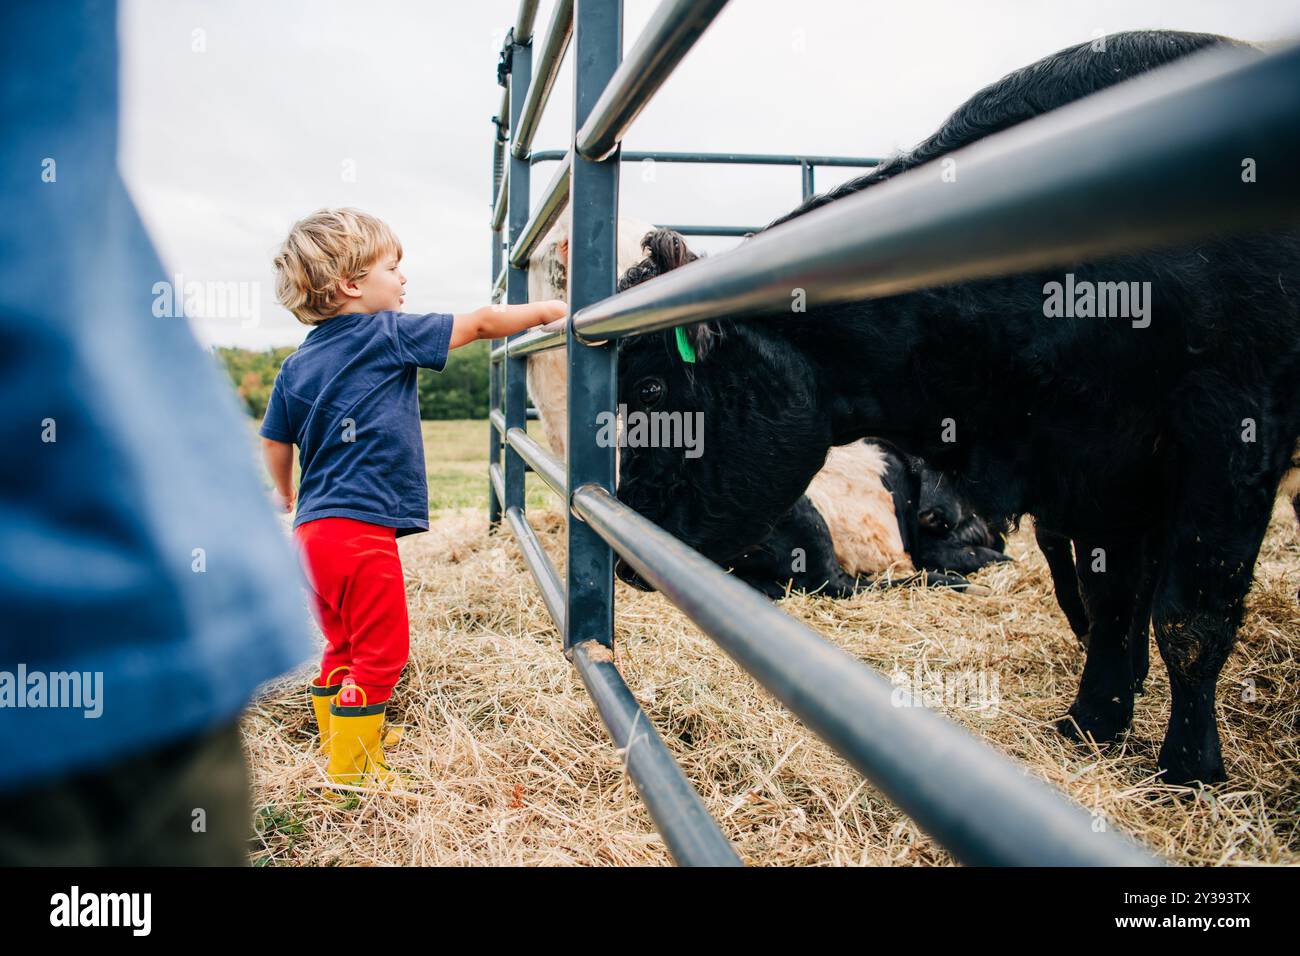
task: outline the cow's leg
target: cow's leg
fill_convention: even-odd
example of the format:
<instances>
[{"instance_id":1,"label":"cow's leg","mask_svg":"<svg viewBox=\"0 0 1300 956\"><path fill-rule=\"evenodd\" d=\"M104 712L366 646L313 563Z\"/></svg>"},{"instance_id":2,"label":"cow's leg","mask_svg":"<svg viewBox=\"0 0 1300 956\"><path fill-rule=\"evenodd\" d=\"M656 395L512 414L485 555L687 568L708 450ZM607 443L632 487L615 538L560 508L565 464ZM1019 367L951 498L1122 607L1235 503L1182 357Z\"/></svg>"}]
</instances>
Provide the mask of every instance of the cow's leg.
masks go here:
<instances>
[{"instance_id":1,"label":"cow's leg","mask_svg":"<svg viewBox=\"0 0 1300 956\"><path fill-rule=\"evenodd\" d=\"M978 586L959 573L923 569L912 572L892 573L887 576L861 576L856 579L855 590L874 590L899 587L919 587L965 591Z\"/></svg>"},{"instance_id":2,"label":"cow's leg","mask_svg":"<svg viewBox=\"0 0 1300 956\"><path fill-rule=\"evenodd\" d=\"M1216 526L1190 521L1187 525L1171 529L1167 564L1155 591L1152 615L1157 644L1169 673L1172 711L1158 760L1166 782L1182 784L1198 781L1209 783L1225 780L1216 715L1217 679L1234 643L1271 507L1271 496L1257 501L1253 517L1242 507L1249 492L1238 488L1223 491L1228 498L1237 497L1231 510L1239 520Z\"/></svg>"},{"instance_id":3,"label":"cow's leg","mask_svg":"<svg viewBox=\"0 0 1300 956\"><path fill-rule=\"evenodd\" d=\"M1142 575L1130 629L1129 646L1132 662L1134 694L1145 694L1145 681L1149 673L1151 616L1152 606L1159 568L1154 546L1149 540L1144 543L1142 559Z\"/></svg>"},{"instance_id":4,"label":"cow's leg","mask_svg":"<svg viewBox=\"0 0 1300 956\"><path fill-rule=\"evenodd\" d=\"M1275 503L1276 490L1286 468L1291 443L1281 450L1267 442L1239 442L1235 413L1224 422L1220 441L1213 444L1203 432L1197 445L1180 459L1179 483L1166 533L1152 610L1156 641L1170 678L1171 714L1158 761L1169 783L1216 782L1225 779L1216 715L1217 678L1233 646L1257 559Z\"/></svg>"},{"instance_id":5,"label":"cow's leg","mask_svg":"<svg viewBox=\"0 0 1300 956\"><path fill-rule=\"evenodd\" d=\"M834 553L830 531L824 519L808 498L802 496L791 509L778 520L768 538L759 546L732 562L733 573L770 598L778 599L784 596L787 588L839 598L851 596L859 586L858 581L843 570Z\"/></svg>"},{"instance_id":6,"label":"cow's leg","mask_svg":"<svg viewBox=\"0 0 1300 956\"><path fill-rule=\"evenodd\" d=\"M920 547L913 553L917 567L933 573L952 572L963 575L972 574L990 563L1007 562L1011 560L1007 555L986 547L964 544L949 537L941 538L923 534Z\"/></svg>"},{"instance_id":7,"label":"cow's leg","mask_svg":"<svg viewBox=\"0 0 1300 956\"><path fill-rule=\"evenodd\" d=\"M1292 505L1296 515L1298 525L1300 525L1300 495L1296 495L1292 500ZM1300 602L1300 589L1297 592L1297 602Z\"/></svg>"},{"instance_id":8,"label":"cow's leg","mask_svg":"<svg viewBox=\"0 0 1300 956\"><path fill-rule=\"evenodd\" d=\"M1129 645L1131 623L1140 585L1141 563L1141 545L1134 540L1100 541L1075 540L1078 587L1088 621L1087 654L1078 692L1067 716L1058 722L1058 730L1075 740L1090 734L1097 742L1111 742L1130 725L1133 709L1133 660Z\"/></svg>"},{"instance_id":9,"label":"cow's leg","mask_svg":"<svg viewBox=\"0 0 1300 956\"><path fill-rule=\"evenodd\" d=\"M847 598L855 594L858 590L867 588L870 582L865 579L855 579L836 566L819 574L805 572L786 575L784 579L778 578L779 571L775 563L765 568L750 567L744 568L733 568L733 574L770 599L777 600L784 598L788 590L792 592L799 591L814 593L833 598Z\"/></svg>"},{"instance_id":10,"label":"cow's leg","mask_svg":"<svg viewBox=\"0 0 1300 956\"><path fill-rule=\"evenodd\" d=\"M1046 559L1053 582L1056 598L1072 630L1082 645L1087 648L1088 618L1081 599L1071 543L1067 537L1040 528L1035 524L1035 540Z\"/></svg>"}]
</instances>

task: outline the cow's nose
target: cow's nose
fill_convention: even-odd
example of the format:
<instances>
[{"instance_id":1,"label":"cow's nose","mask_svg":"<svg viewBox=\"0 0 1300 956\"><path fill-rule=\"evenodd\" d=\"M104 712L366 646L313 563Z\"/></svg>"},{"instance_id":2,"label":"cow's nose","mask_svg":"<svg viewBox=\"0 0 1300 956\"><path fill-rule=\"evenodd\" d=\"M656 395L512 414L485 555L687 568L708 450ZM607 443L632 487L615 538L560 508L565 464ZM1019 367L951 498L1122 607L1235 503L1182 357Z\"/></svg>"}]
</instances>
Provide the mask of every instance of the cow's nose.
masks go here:
<instances>
[{"instance_id":1,"label":"cow's nose","mask_svg":"<svg viewBox=\"0 0 1300 956\"><path fill-rule=\"evenodd\" d=\"M940 534L948 532L948 524L943 514L936 510L930 509L919 513L918 520L922 527L929 531Z\"/></svg>"},{"instance_id":2,"label":"cow's nose","mask_svg":"<svg viewBox=\"0 0 1300 956\"><path fill-rule=\"evenodd\" d=\"M647 591L654 590L634 569L621 558L617 558L614 569L616 577L620 580L640 590Z\"/></svg>"}]
</instances>

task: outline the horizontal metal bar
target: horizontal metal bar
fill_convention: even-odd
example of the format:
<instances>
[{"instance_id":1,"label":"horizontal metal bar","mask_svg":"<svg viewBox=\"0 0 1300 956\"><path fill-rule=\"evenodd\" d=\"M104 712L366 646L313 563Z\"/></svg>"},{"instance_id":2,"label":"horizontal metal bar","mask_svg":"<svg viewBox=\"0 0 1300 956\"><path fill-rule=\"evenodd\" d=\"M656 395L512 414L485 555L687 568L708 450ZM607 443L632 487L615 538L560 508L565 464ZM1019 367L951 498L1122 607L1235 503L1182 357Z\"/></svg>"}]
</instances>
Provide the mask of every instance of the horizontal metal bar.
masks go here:
<instances>
[{"instance_id":1,"label":"horizontal metal bar","mask_svg":"<svg viewBox=\"0 0 1300 956\"><path fill-rule=\"evenodd\" d=\"M496 426L498 431L504 435L505 428L503 415L499 421L492 418L492 414L500 414L499 410L495 409L489 415L491 423ZM527 421L540 420L540 413L538 409L530 406L526 410L525 416ZM496 352L501 352L504 350L499 348Z\"/></svg>"},{"instance_id":2,"label":"horizontal metal bar","mask_svg":"<svg viewBox=\"0 0 1300 956\"><path fill-rule=\"evenodd\" d=\"M573 25L573 0L557 0L538 62L534 66L534 76L513 138L512 153L517 158L526 158L534 136L572 37Z\"/></svg>"},{"instance_id":3,"label":"horizontal metal bar","mask_svg":"<svg viewBox=\"0 0 1300 956\"><path fill-rule=\"evenodd\" d=\"M551 227L559 218L568 202L570 186L572 162L570 158L560 166L544 192L543 197L510 250L509 263L517 268L525 268L529 257Z\"/></svg>"},{"instance_id":4,"label":"horizontal metal bar","mask_svg":"<svg viewBox=\"0 0 1300 956\"><path fill-rule=\"evenodd\" d=\"M513 29L514 40L516 44L528 44L532 38L535 20L540 0L521 0Z\"/></svg>"},{"instance_id":5,"label":"horizontal metal bar","mask_svg":"<svg viewBox=\"0 0 1300 956\"><path fill-rule=\"evenodd\" d=\"M496 428L499 433L504 436L506 429L505 417L500 409L492 409L489 414L489 420L492 427Z\"/></svg>"},{"instance_id":6,"label":"horizontal metal bar","mask_svg":"<svg viewBox=\"0 0 1300 956\"><path fill-rule=\"evenodd\" d=\"M498 232L503 228L508 206L508 194L509 168L507 164L503 171L493 207L490 223L492 232Z\"/></svg>"},{"instance_id":7,"label":"horizontal metal bar","mask_svg":"<svg viewBox=\"0 0 1300 956\"><path fill-rule=\"evenodd\" d=\"M503 474L499 463L495 462L491 462L489 466L489 474L490 480L499 502L505 502Z\"/></svg>"},{"instance_id":8,"label":"horizontal metal bar","mask_svg":"<svg viewBox=\"0 0 1300 956\"><path fill-rule=\"evenodd\" d=\"M625 150L620 154L621 163L646 161L672 163L706 164L767 165L782 165L799 166L805 164L814 166L869 168L880 164L882 160L876 157L859 157L717 152L643 151ZM531 163L562 160L567 154L567 150L546 150L532 152L529 157Z\"/></svg>"},{"instance_id":9,"label":"horizontal metal bar","mask_svg":"<svg viewBox=\"0 0 1300 956\"><path fill-rule=\"evenodd\" d=\"M543 480L550 488L567 501L567 478L565 464L519 428L510 428L505 434L506 441L520 456Z\"/></svg>"},{"instance_id":10,"label":"horizontal metal bar","mask_svg":"<svg viewBox=\"0 0 1300 956\"><path fill-rule=\"evenodd\" d=\"M883 297L970 279L1055 266L1237 230L1281 227L1300 220L1300 177L1287 174L1242 182L1242 157L1253 157L1261 168L1290 169L1300 152L1300 46L1258 59L1233 50L1198 54L980 141L943 159L959 178L946 183L937 161L829 204L754 237L737 248L688 265L581 310L574 318L575 332L586 340L600 340L710 320L789 312L792 289L806 290L806 307Z\"/></svg>"},{"instance_id":11,"label":"horizontal metal bar","mask_svg":"<svg viewBox=\"0 0 1300 956\"><path fill-rule=\"evenodd\" d=\"M537 327L510 341L504 348L508 348L509 355L514 357L566 346L566 326L568 321L567 317Z\"/></svg>"},{"instance_id":12,"label":"horizontal metal bar","mask_svg":"<svg viewBox=\"0 0 1300 956\"><path fill-rule=\"evenodd\" d=\"M586 484L573 491L572 508L644 578L690 618L734 660L960 861L977 865L1151 865L1159 861L1118 835L1094 832L1091 815L1027 773L1024 768L939 714L918 706L895 706L894 688L886 679L770 603L767 599L595 485Z\"/></svg>"},{"instance_id":13,"label":"horizontal metal bar","mask_svg":"<svg viewBox=\"0 0 1300 956\"><path fill-rule=\"evenodd\" d=\"M675 761L615 667L611 651L598 641L578 641L572 649L573 662L623 758L626 769L674 859L682 866L741 866L742 862Z\"/></svg>"},{"instance_id":14,"label":"horizontal metal bar","mask_svg":"<svg viewBox=\"0 0 1300 956\"><path fill-rule=\"evenodd\" d=\"M757 231L763 227L755 226L692 225L665 225L659 228L670 229L684 236L704 236L743 237Z\"/></svg>"},{"instance_id":15,"label":"horizontal metal bar","mask_svg":"<svg viewBox=\"0 0 1300 956\"><path fill-rule=\"evenodd\" d=\"M583 485L573 492L573 509L633 567L768 690L958 859L975 865L1152 865L1159 861L1125 839L1092 830L1092 817L990 746L930 709L894 705L892 684L699 554L595 485Z\"/></svg>"},{"instance_id":16,"label":"horizontal metal bar","mask_svg":"<svg viewBox=\"0 0 1300 956\"><path fill-rule=\"evenodd\" d=\"M545 605L552 620L560 634L564 634L565 596L557 571L528 522L524 513L517 507L511 507L506 510L506 518L514 534L526 564L537 582Z\"/></svg>"},{"instance_id":17,"label":"horizontal metal bar","mask_svg":"<svg viewBox=\"0 0 1300 956\"><path fill-rule=\"evenodd\" d=\"M491 363L495 364L501 362L506 357L507 345L504 344L491 350L489 357Z\"/></svg>"},{"instance_id":18,"label":"horizontal metal bar","mask_svg":"<svg viewBox=\"0 0 1300 956\"><path fill-rule=\"evenodd\" d=\"M627 54L611 78L576 137L577 150L585 159L603 161L618 145L628 128L725 5L727 0L662 0L633 47Z\"/></svg>"}]
</instances>

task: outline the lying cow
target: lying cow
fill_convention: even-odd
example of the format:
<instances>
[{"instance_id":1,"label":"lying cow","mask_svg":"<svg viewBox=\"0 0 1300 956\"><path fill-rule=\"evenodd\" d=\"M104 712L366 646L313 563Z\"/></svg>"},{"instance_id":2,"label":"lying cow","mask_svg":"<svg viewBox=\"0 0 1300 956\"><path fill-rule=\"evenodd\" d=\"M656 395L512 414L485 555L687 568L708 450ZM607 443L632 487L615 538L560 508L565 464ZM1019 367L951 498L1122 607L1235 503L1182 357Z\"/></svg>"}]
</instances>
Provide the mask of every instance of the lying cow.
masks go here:
<instances>
[{"instance_id":1,"label":"lying cow","mask_svg":"<svg viewBox=\"0 0 1300 956\"><path fill-rule=\"evenodd\" d=\"M993 562L1010 560L1002 551L1004 539L935 480L935 474L918 460L880 442L861 441L834 449L795 506L778 519L762 542L726 562L737 575L769 597L780 598L790 589L817 591L833 597L848 597L865 587L918 583L963 590L970 586L965 576Z\"/></svg>"},{"instance_id":2,"label":"lying cow","mask_svg":"<svg viewBox=\"0 0 1300 956\"><path fill-rule=\"evenodd\" d=\"M808 312L697 324L687 331L695 363L678 359L673 330L619 340L619 397L630 409L703 410L708 464L653 448L624 448L621 455L619 499L719 563L763 538L762 514L781 514L795 503L833 444L884 436L945 474L981 514L1008 521L1032 513L1039 528L1073 543L1090 642L1077 698L1057 727L1068 736L1113 740L1131 724L1136 647L1129 634L1148 575L1157 641L1170 676L1172 711L1158 761L1171 783L1225 779L1215 714L1216 679L1232 646L1273 500L1300 432L1300 300L1300 233L1213 239L1193 248L1127 255L1071 267L1077 282L1151 282L1150 325L1137 330L1125 319L1049 319L1044 298L1060 271L983 279L883 299L808 308ZM979 92L916 150L801 206L778 223L860 191L992 133L1201 48L1235 42L1204 35L1140 31L1108 37L1102 53L1085 44L1049 56ZM745 453L752 444L764 445L769 466L756 472ZM1243 441L1243 418L1260 423L1252 442ZM636 578L620 561L620 577Z\"/></svg>"},{"instance_id":3,"label":"lying cow","mask_svg":"<svg viewBox=\"0 0 1300 956\"><path fill-rule=\"evenodd\" d=\"M917 581L960 589L968 587L965 577L992 561L1005 561L1002 539L963 505L941 478L918 460L876 443L860 442L832 449L801 500L778 517L761 543L727 562L737 575L770 597L781 597L787 589L817 591L832 597L846 597L867 586ZM528 357L527 386L554 454L564 458L567 406L567 369L565 352L551 349ZM567 298L568 218L556 224L529 260L529 300ZM617 250L619 267L629 266L640 258L642 241L665 233L630 217L620 217ZM695 258L684 245L668 247L648 244L638 272L625 274L622 287L679 264L678 252Z\"/></svg>"}]
</instances>

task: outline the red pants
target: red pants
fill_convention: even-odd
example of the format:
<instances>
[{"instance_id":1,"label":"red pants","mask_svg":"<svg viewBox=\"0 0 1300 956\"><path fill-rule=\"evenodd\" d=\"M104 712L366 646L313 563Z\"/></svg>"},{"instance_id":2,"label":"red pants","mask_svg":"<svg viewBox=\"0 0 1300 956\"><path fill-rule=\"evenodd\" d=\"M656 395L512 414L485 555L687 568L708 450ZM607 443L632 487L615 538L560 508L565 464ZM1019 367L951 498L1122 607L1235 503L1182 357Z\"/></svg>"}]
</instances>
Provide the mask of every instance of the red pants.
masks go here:
<instances>
[{"instance_id":1,"label":"red pants","mask_svg":"<svg viewBox=\"0 0 1300 956\"><path fill-rule=\"evenodd\" d=\"M319 679L324 684L336 667L351 669L334 675L333 684L349 676L364 690L366 703L375 704L388 700L409 656L409 626L403 574L393 529L346 518L331 517L314 520L296 527L295 534L311 590L315 612L327 642ZM348 699L345 704L362 704L361 699Z\"/></svg>"}]
</instances>

